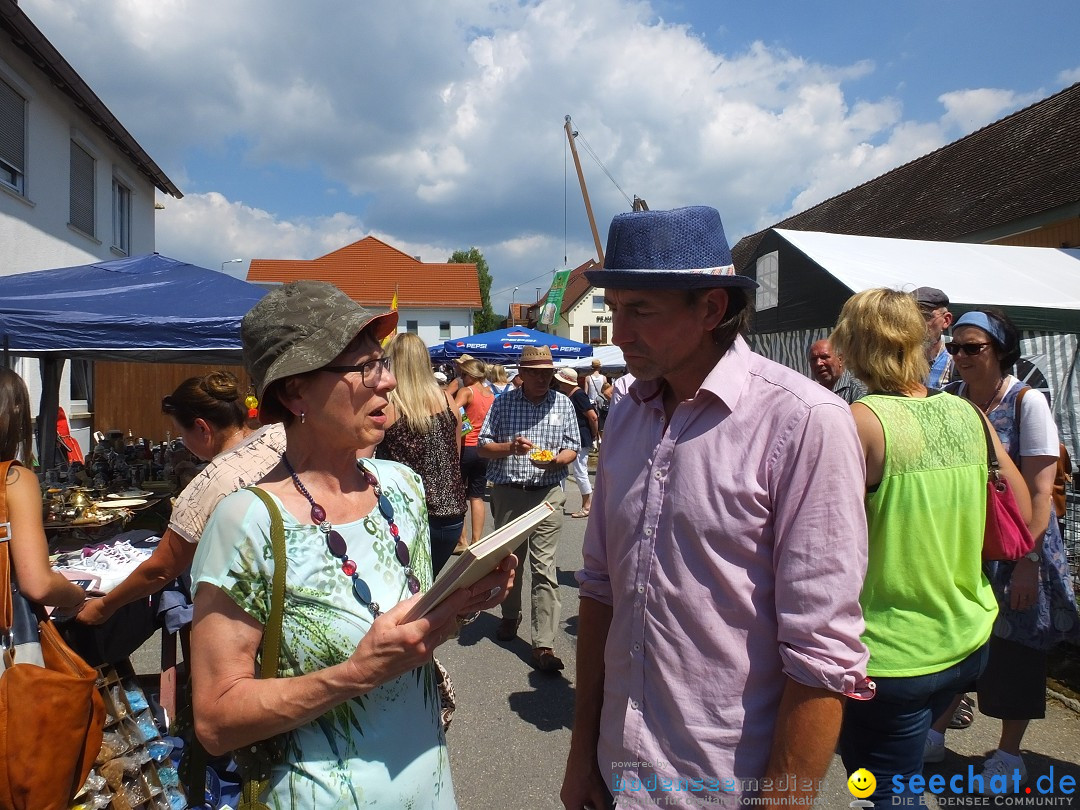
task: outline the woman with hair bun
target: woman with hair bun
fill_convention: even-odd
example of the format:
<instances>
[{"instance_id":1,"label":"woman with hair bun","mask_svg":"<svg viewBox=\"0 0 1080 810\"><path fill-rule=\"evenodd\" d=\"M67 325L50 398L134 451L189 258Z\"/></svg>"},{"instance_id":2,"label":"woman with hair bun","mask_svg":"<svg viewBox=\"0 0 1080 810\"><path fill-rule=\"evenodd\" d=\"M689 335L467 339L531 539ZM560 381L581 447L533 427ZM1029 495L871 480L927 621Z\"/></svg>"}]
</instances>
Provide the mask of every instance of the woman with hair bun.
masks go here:
<instances>
[{"instance_id":1,"label":"woman with hair bun","mask_svg":"<svg viewBox=\"0 0 1080 810\"><path fill-rule=\"evenodd\" d=\"M190 482L175 500L168 527L152 555L103 598L87 600L76 618L82 624L99 625L110 619L123 606L156 593L190 568L203 528L217 503L228 494L260 478L277 464L285 447L284 432L278 424L254 432L249 426L249 415L254 409L233 373L221 370L199 377L188 378L162 400L162 412L172 418L174 429L192 454L211 463Z\"/></svg>"}]
</instances>

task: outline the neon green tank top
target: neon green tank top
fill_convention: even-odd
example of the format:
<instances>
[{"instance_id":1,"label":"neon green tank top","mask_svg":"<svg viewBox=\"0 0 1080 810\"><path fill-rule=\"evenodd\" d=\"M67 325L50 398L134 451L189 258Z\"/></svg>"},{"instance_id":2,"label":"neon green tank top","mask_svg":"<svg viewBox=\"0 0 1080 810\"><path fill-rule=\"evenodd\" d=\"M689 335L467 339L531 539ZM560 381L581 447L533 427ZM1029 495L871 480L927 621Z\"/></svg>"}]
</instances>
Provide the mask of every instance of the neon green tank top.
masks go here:
<instances>
[{"instance_id":1,"label":"neon green tank top","mask_svg":"<svg viewBox=\"0 0 1080 810\"><path fill-rule=\"evenodd\" d=\"M938 672L963 660L988 639L997 613L997 602L980 564L985 521L987 473L985 435L972 406L956 396L942 394L920 399L885 395L871 395L859 400L876 414L885 432L885 459L881 484L865 497L868 528L868 568L860 599L866 624L863 640L870 652L869 676L910 677Z\"/></svg>"}]
</instances>

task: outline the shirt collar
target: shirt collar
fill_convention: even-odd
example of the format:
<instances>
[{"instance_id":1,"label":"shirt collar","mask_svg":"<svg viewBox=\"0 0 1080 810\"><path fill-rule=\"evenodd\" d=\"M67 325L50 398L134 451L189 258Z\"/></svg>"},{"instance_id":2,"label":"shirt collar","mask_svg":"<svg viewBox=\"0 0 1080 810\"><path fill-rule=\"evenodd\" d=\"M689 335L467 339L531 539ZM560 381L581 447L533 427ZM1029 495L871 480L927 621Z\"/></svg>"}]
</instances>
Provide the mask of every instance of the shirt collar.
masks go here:
<instances>
[{"instance_id":1,"label":"shirt collar","mask_svg":"<svg viewBox=\"0 0 1080 810\"><path fill-rule=\"evenodd\" d=\"M695 400L703 390L713 395L733 411L744 388L749 370L752 353L742 336L737 336L731 347L716 364L702 383L695 395ZM659 380L636 380L628 389L629 394L637 403L646 403L659 398L662 392L662 387Z\"/></svg>"},{"instance_id":2,"label":"shirt collar","mask_svg":"<svg viewBox=\"0 0 1080 810\"><path fill-rule=\"evenodd\" d=\"M519 395L523 402L534 407L540 407L547 403L553 402L557 392L554 390L549 388L547 393L544 399L537 403L535 403L525 396L522 388L518 388L514 391Z\"/></svg>"}]
</instances>

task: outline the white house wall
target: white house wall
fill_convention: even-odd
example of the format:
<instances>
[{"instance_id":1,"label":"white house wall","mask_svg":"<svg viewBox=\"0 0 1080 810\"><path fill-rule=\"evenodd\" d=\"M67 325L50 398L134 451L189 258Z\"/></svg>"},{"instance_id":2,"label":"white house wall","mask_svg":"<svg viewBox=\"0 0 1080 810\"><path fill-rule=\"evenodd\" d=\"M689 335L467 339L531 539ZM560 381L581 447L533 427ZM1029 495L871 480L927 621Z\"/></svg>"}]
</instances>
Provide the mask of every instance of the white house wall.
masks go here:
<instances>
[{"instance_id":1,"label":"white house wall","mask_svg":"<svg viewBox=\"0 0 1080 810\"><path fill-rule=\"evenodd\" d=\"M592 300L594 295L603 296L603 289L590 288L588 292L572 307L559 318L557 323L549 326L540 325L536 328L549 333L582 343L583 327L588 326L607 327L607 336L606 345L611 343L611 313L605 304L602 311L592 311Z\"/></svg>"},{"instance_id":2,"label":"white house wall","mask_svg":"<svg viewBox=\"0 0 1080 810\"><path fill-rule=\"evenodd\" d=\"M410 331L407 327L409 320L417 322L416 334L423 340L426 346L434 346L448 339L455 339L474 334L473 319L474 310L457 308L425 308L399 307L398 332ZM450 336L440 336L440 321L450 321Z\"/></svg>"},{"instance_id":3,"label":"white house wall","mask_svg":"<svg viewBox=\"0 0 1080 810\"><path fill-rule=\"evenodd\" d=\"M82 114L68 97L57 91L21 52L11 47L0 56L0 76L26 99L26 141L23 194L18 193L0 184L0 274L4 275L78 265L155 251L155 187L126 156L116 149L86 115ZM95 235L91 237L70 226L70 144L73 138L95 158ZM129 254L113 249L113 215L112 182L115 175L130 191ZM73 435L86 450L90 439L90 418L84 401L73 403L70 394L70 363L64 363L59 402L69 416ZM38 359L15 359L14 368L27 383L35 417L39 408L41 385Z\"/></svg>"},{"instance_id":4,"label":"white house wall","mask_svg":"<svg viewBox=\"0 0 1080 810\"><path fill-rule=\"evenodd\" d=\"M133 165L69 99L54 88L20 51L11 49L0 57L0 76L27 99L27 132L23 196L0 185L0 275L83 264L127 255L113 249L113 218L112 181L115 174L131 191L130 255L154 252L154 185ZM69 226L70 202L70 144L73 138L95 158L95 234L93 238Z\"/></svg>"}]
</instances>

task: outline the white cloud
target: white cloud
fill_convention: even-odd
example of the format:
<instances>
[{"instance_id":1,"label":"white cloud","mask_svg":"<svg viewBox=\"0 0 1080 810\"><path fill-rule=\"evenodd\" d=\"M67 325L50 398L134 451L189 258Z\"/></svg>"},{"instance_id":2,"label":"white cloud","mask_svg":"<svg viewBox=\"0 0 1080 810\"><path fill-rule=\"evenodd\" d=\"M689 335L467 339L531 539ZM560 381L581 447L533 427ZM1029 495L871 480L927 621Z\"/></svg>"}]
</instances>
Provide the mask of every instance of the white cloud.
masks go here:
<instances>
[{"instance_id":1,"label":"white cloud","mask_svg":"<svg viewBox=\"0 0 1080 810\"><path fill-rule=\"evenodd\" d=\"M1058 81L1061 86L1070 86L1080 81L1080 66L1069 70L1063 71L1057 77Z\"/></svg>"},{"instance_id":2,"label":"white cloud","mask_svg":"<svg viewBox=\"0 0 1080 810\"><path fill-rule=\"evenodd\" d=\"M1048 93L1041 91L1035 93L1021 94L1008 90L981 88L982 89L960 90L944 94L938 98L946 110L941 123L951 132L960 136L974 131L1005 116L1005 115L1045 97Z\"/></svg>"},{"instance_id":3,"label":"white cloud","mask_svg":"<svg viewBox=\"0 0 1080 810\"><path fill-rule=\"evenodd\" d=\"M161 252L214 267L231 256L313 258L371 233L429 261L443 260L455 249L476 245L486 252L499 289L510 289L567 262L574 267L594 252L562 127L566 113L626 193L642 195L653 209L705 202L721 209L731 241L906 162L1046 94L976 87L942 94L940 121L906 121L900 100L888 94L852 96L850 86L874 76L874 61L824 64L758 40L719 53L687 26L659 20L649 3L629 0L453 0L417 5L268 0L22 0L21 5L180 187L195 191L158 214L158 244ZM611 216L629 205L588 156L582 160L602 240ZM302 172L310 189L347 189L308 200L300 187L276 203L262 184L267 174ZM229 161L229 183L204 171L200 151ZM1079 67L1058 77L1062 82L1080 79ZM227 197L212 190L246 188Z\"/></svg>"}]
</instances>

